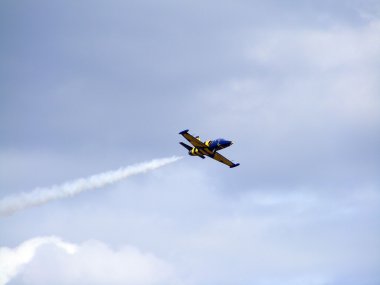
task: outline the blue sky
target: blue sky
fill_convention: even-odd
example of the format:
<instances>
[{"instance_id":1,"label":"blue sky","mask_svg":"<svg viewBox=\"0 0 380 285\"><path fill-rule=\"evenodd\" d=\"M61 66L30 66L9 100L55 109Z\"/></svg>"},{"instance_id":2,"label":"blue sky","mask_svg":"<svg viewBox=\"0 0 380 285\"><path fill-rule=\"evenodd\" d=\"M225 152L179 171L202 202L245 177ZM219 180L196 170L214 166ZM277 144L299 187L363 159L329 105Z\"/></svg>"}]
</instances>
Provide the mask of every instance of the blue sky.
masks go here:
<instances>
[{"instance_id":1,"label":"blue sky","mask_svg":"<svg viewBox=\"0 0 380 285\"><path fill-rule=\"evenodd\" d=\"M71 255L56 240L39 248L34 257L7 283L12 285L31 284L261 284L266 285L289 284L378 284L380 260L380 178L380 83L380 4L374 1L111 1L2 1L0 5L0 61L0 198L13 194L55 184L155 158L186 154L177 132L188 128L203 139L224 137L236 143L222 153L242 165L232 170L208 159L202 160L187 156L179 162L107 187L0 218L0 247L14 250L20 243L35 244L35 238L53 237L76 246L78 253Z\"/></svg>"}]
</instances>

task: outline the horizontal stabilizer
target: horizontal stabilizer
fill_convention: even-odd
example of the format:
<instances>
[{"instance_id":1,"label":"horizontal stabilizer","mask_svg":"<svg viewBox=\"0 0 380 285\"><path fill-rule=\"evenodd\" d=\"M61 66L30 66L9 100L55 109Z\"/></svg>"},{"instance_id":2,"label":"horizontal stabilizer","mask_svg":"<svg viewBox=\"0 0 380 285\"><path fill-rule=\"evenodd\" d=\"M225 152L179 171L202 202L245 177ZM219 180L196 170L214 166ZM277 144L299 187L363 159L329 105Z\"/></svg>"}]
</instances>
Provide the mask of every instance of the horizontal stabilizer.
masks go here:
<instances>
[{"instance_id":1,"label":"horizontal stabilizer","mask_svg":"<svg viewBox=\"0 0 380 285\"><path fill-rule=\"evenodd\" d=\"M233 165L229 167L232 168L236 167L240 165L240 163L236 163L238 164L233 164Z\"/></svg>"},{"instance_id":2,"label":"horizontal stabilizer","mask_svg":"<svg viewBox=\"0 0 380 285\"><path fill-rule=\"evenodd\" d=\"M192 149L192 147L182 142L179 143L188 150L191 151Z\"/></svg>"},{"instance_id":3,"label":"horizontal stabilizer","mask_svg":"<svg viewBox=\"0 0 380 285\"><path fill-rule=\"evenodd\" d=\"M180 132L179 134L184 135L182 134L188 133L189 129L187 129L185 130Z\"/></svg>"}]
</instances>

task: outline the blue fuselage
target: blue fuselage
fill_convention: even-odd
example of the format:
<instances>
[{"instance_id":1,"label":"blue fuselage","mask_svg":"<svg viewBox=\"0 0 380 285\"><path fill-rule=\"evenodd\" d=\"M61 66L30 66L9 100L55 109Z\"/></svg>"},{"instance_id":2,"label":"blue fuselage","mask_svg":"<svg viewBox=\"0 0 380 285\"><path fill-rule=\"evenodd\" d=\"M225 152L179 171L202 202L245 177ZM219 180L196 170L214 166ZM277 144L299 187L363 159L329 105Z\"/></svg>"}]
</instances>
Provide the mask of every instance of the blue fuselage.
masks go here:
<instances>
[{"instance_id":1,"label":"blue fuselage","mask_svg":"<svg viewBox=\"0 0 380 285\"><path fill-rule=\"evenodd\" d=\"M223 149L232 145L234 143L231 141L229 141L222 138L218 138L220 139L216 139L210 142L208 146L210 150L218 150Z\"/></svg>"}]
</instances>

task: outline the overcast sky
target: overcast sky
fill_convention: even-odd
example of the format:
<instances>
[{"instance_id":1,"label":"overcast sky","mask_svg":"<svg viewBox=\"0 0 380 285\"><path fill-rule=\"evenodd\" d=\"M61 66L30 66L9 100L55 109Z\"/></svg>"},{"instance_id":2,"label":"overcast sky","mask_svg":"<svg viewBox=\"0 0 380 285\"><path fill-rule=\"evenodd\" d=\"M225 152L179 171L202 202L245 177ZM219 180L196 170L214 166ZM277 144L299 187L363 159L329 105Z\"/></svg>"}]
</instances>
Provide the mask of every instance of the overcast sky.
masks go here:
<instances>
[{"instance_id":1,"label":"overcast sky","mask_svg":"<svg viewBox=\"0 0 380 285\"><path fill-rule=\"evenodd\" d=\"M5 0L0 2L0 198L141 162L174 155L185 156L182 160L148 173L133 177L116 184L0 218L0 266L4 264L4 254L16 254L19 244L37 249L34 256L9 279L9 285L163 284L188 285L232 284L287 285L309 284L322 285L377 285L380 281L380 7L379 2L371 0L333 1L171 1L87 1L17 1ZM211 160L187 156L178 133L185 129L205 140L221 137L234 141L234 145L220 152L241 165L233 170Z\"/></svg>"}]
</instances>

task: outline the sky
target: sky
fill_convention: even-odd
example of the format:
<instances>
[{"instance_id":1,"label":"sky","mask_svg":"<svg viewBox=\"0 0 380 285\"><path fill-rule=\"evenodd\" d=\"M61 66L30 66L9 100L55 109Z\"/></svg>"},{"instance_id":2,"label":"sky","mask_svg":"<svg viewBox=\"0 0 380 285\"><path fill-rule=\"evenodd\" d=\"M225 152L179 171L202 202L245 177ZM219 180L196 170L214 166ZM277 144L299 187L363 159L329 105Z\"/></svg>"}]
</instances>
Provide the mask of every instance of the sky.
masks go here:
<instances>
[{"instance_id":1,"label":"sky","mask_svg":"<svg viewBox=\"0 0 380 285\"><path fill-rule=\"evenodd\" d=\"M372 0L302 1L248 1L242 0L164 1L89 1L5 0L0 3L0 191L0 199L16 194L159 158L180 156L184 158L164 167L73 197L54 201L0 218L0 284L19 285L32 284L84 285L88 284L179 285L241 284L274 285L310 284L315 285L377 285L380 281L380 92L380 3ZM177 143L184 140L178 133L185 129L204 140L221 137L234 141L234 145L220 152L241 165L232 169L211 160L187 156L186 150Z\"/></svg>"}]
</instances>

